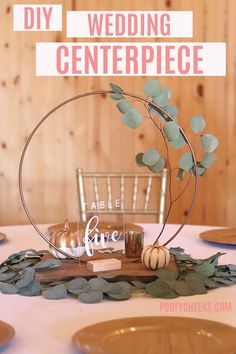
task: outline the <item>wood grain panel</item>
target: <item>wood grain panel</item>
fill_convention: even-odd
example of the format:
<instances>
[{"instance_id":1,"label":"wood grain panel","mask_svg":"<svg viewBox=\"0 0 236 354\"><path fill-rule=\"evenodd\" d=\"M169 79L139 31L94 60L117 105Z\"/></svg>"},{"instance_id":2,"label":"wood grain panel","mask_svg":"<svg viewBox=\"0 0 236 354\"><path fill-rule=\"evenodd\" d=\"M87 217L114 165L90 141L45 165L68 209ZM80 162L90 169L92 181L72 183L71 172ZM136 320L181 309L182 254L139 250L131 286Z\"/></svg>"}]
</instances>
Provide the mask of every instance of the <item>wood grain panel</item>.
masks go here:
<instances>
[{"instance_id":1,"label":"wood grain panel","mask_svg":"<svg viewBox=\"0 0 236 354\"><path fill-rule=\"evenodd\" d=\"M67 106L54 114L38 133L26 158L24 173L25 194L35 220L40 223L64 221L65 217L76 218L78 212L76 195L75 168L80 166L89 171L133 172L138 170L133 161L136 153L158 145L156 132L147 121L140 130L133 131L122 126L114 104L107 96L101 97L96 96ZM236 80L235 74L236 58L235 16L236 6L235 0L174 0L145 1L139 0L105 0L98 2L91 0L63 0L64 11L72 9L91 10L194 10L194 41L227 41L227 78L207 77L169 77L161 78L162 85L170 87L173 91L172 102L180 108L179 122L185 127L193 114L203 114L207 122L207 131L219 137L218 161L203 179L199 179L199 193L196 205L189 223L236 226L234 213L236 202L236 163L235 158L236 108L235 104ZM114 81L128 91L142 95L142 89L145 78L139 77L116 78L98 77L77 78L73 77L39 78L35 77L35 42L40 41L66 41L65 29L63 33L40 33L12 32L12 5L21 1L4 0L0 4L1 23L0 52L1 61L0 72L0 99L1 105L0 128L0 225L28 223L18 195L18 169L19 159L25 140L36 123L51 109L60 102L77 94L92 90L107 89L110 81ZM177 202L169 220L174 223L181 223L191 198L190 192ZM183 186L176 182L174 185L175 193L179 192ZM173 165L177 165L178 154L173 159ZM36 3L33 0L26 3ZM49 3L45 0L40 3Z\"/></svg>"}]
</instances>

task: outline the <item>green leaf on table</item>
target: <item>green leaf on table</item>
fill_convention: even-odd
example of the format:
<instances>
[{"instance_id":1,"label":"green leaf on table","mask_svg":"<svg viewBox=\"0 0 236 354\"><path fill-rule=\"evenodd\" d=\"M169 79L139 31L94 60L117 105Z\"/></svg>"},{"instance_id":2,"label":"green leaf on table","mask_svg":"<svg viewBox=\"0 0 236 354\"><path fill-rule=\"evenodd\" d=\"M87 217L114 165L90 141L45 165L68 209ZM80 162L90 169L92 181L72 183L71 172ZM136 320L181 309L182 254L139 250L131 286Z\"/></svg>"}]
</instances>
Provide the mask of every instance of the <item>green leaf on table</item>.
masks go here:
<instances>
[{"instance_id":1,"label":"green leaf on table","mask_svg":"<svg viewBox=\"0 0 236 354\"><path fill-rule=\"evenodd\" d=\"M1 274L9 270L9 267L7 266L3 266L1 267L0 268L0 274Z\"/></svg>"},{"instance_id":2,"label":"green leaf on table","mask_svg":"<svg viewBox=\"0 0 236 354\"><path fill-rule=\"evenodd\" d=\"M176 122L172 121L168 122L164 125L163 130L165 135L168 139L170 141L174 141L178 139L180 135L180 131L178 126Z\"/></svg>"},{"instance_id":3,"label":"green leaf on table","mask_svg":"<svg viewBox=\"0 0 236 354\"><path fill-rule=\"evenodd\" d=\"M167 280L173 280L177 279L178 275L178 272L174 270L170 269L160 269L156 271L156 274L159 279L164 281Z\"/></svg>"},{"instance_id":4,"label":"green leaf on table","mask_svg":"<svg viewBox=\"0 0 236 354\"><path fill-rule=\"evenodd\" d=\"M4 282L9 280L11 279L17 275L17 273L13 272L9 272L5 273L1 273L0 276L0 281Z\"/></svg>"},{"instance_id":5,"label":"green leaf on table","mask_svg":"<svg viewBox=\"0 0 236 354\"><path fill-rule=\"evenodd\" d=\"M116 292L111 292L107 293L107 299L110 300L114 300L119 301L128 300L131 296L131 292L126 290L125 289L121 287L121 288L120 292L114 293Z\"/></svg>"},{"instance_id":6,"label":"green leaf on table","mask_svg":"<svg viewBox=\"0 0 236 354\"><path fill-rule=\"evenodd\" d=\"M170 286L163 281L159 280L156 280L156 281L148 283L145 288L147 293L148 293L153 297L158 298L162 298L168 295L172 294L172 290Z\"/></svg>"},{"instance_id":7,"label":"green leaf on table","mask_svg":"<svg viewBox=\"0 0 236 354\"><path fill-rule=\"evenodd\" d=\"M14 270L22 270L32 265L34 262L30 261L23 261L23 262L13 265L12 268Z\"/></svg>"},{"instance_id":8,"label":"green leaf on table","mask_svg":"<svg viewBox=\"0 0 236 354\"><path fill-rule=\"evenodd\" d=\"M203 117L199 115L196 115L192 117L190 121L190 126L193 132L197 134L203 131L205 127L205 121Z\"/></svg>"},{"instance_id":9,"label":"green leaf on table","mask_svg":"<svg viewBox=\"0 0 236 354\"><path fill-rule=\"evenodd\" d=\"M236 273L236 265L232 264L227 264L227 268L228 267L230 271L235 271Z\"/></svg>"},{"instance_id":10,"label":"green leaf on table","mask_svg":"<svg viewBox=\"0 0 236 354\"><path fill-rule=\"evenodd\" d=\"M158 106L160 106L162 108L166 107L168 105L168 101L170 94L170 92L168 88L161 88L161 91L159 95L154 97L152 97L152 102Z\"/></svg>"},{"instance_id":11,"label":"green leaf on table","mask_svg":"<svg viewBox=\"0 0 236 354\"><path fill-rule=\"evenodd\" d=\"M180 281L180 280L175 282L174 290L178 295L183 296L188 296L193 295L193 291L189 283L188 283L184 281Z\"/></svg>"},{"instance_id":12,"label":"green leaf on table","mask_svg":"<svg viewBox=\"0 0 236 354\"><path fill-rule=\"evenodd\" d=\"M141 124L143 119L141 114L136 109L132 108L131 108L127 110L123 116L122 123L130 128L134 129L138 128Z\"/></svg>"},{"instance_id":13,"label":"green leaf on table","mask_svg":"<svg viewBox=\"0 0 236 354\"><path fill-rule=\"evenodd\" d=\"M121 113L125 113L128 109L132 108L132 106L131 102L125 99L121 99L117 105L116 105L119 110Z\"/></svg>"},{"instance_id":14,"label":"green leaf on table","mask_svg":"<svg viewBox=\"0 0 236 354\"><path fill-rule=\"evenodd\" d=\"M184 253L184 249L180 247L170 247L169 250L170 253L174 255L181 253Z\"/></svg>"},{"instance_id":15,"label":"green leaf on table","mask_svg":"<svg viewBox=\"0 0 236 354\"><path fill-rule=\"evenodd\" d=\"M206 261L201 264L196 265L193 269L204 277L208 277L212 276L215 272L216 271L215 266L215 265L210 262L212 261Z\"/></svg>"},{"instance_id":16,"label":"green leaf on table","mask_svg":"<svg viewBox=\"0 0 236 354\"><path fill-rule=\"evenodd\" d=\"M175 140L170 140L169 142L174 148L178 150L179 149L180 149L186 145L186 142L184 138L181 133L180 133L178 138Z\"/></svg>"},{"instance_id":17,"label":"green leaf on table","mask_svg":"<svg viewBox=\"0 0 236 354\"><path fill-rule=\"evenodd\" d=\"M97 303L101 302L103 298L103 294L101 290L90 290L90 291L83 293L79 295L79 300L84 303L90 304Z\"/></svg>"},{"instance_id":18,"label":"green leaf on table","mask_svg":"<svg viewBox=\"0 0 236 354\"><path fill-rule=\"evenodd\" d=\"M33 280L28 286L19 289L19 295L26 296L37 296L41 294L42 288L42 287L39 282Z\"/></svg>"},{"instance_id":19,"label":"green leaf on table","mask_svg":"<svg viewBox=\"0 0 236 354\"><path fill-rule=\"evenodd\" d=\"M131 284L125 281L120 281L116 283L116 284L120 286L124 291L129 292L131 293L133 288Z\"/></svg>"},{"instance_id":20,"label":"green leaf on table","mask_svg":"<svg viewBox=\"0 0 236 354\"><path fill-rule=\"evenodd\" d=\"M78 295L85 291L88 291L89 288L87 280L85 278L79 277L81 278L77 278L73 279L67 283L65 284L67 288L68 292L74 295Z\"/></svg>"},{"instance_id":21,"label":"green leaf on table","mask_svg":"<svg viewBox=\"0 0 236 354\"><path fill-rule=\"evenodd\" d=\"M54 299L61 299L65 298L67 294L67 290L65 286L66 285L61 284L50 288L44 291L43 292L43 296L47 299L53 300Z\"/></svg>"},{"instance_id":22,"label":"green leaf on table","mask_svg":"<svg viewBox=\"0 0 236 354\"><path fill-rule=\"evenodd\" d=\"M160 156L159 161L158 159L157 163L152 166L149 166L149 169L154 173L159 173L164 169L166 162L164 158Z\"/></svg>"},{"instance_id":23,"label":"green leaf on table","mask_svg":"<svg viewBox=\"0 0 236 354\"><path fill-rule=\"evenodd\" d=\"M204 151L210 153L214 151L218 145L219 143L218 139L214 136L209 134L204 134L206 135L201 136L201 145Z\"/></svg>"},{"instance_id":24,"label":"green leaf on table","mask_svg":"<svg viewBox=\"0 0 236 354\"><path fill-rule=\"evenodd\" d=\"M114 93L115 93L119 94L124 92L124 90L122 88L115 84L111 83L109 84L111 89Z\"/></svg>"},{"instance_id":25,"label":"green leaf on table","mask_svg":"<svg viewBox=\"0 0 236 354\"><path fill-rule=\"evenodd\" d=\"M57 259L50 259L46 260L43 260L34 265L34 267L37 271L39 269L41 270L50 268L59 267L61 266L61 262Z\"/></svg>"},{"instance_id":26,"label":"green leaf on table","mask_svg":"<svg viewBox=\"0 0 236 354\"><path fill-rule=\"evenodd\" d=\"M121 292L122 290L120 286L116 283L108 283L104 286L103 291L103 293L108 294L108 293L117 294Z\"/></svg>"},{"instance_id":27,"label":"green leaf on table","mask_svg":"<svg viewBox=\"0 0 236 354\"><path fill-rule=\"evenodd\" d=\"M230 286L234 284L234 281L230 279L227 279L219 277L215 277L214 280L216 282L223 284L227 286Z\"/></svg>"},{"instance_id":28,"label":"green leaf on table","mask_svg":"<svg viewBox=\"0 0 236 354\"><path fill-rule=\"evenodd\" d=\"M137 166L142 167L146 166L143 162L143 157L144 153L138 153L135 158Z\"/></svg>"},{"instance_id":29,"label":"green leaf on table","mask_svg":"<svg viewBox=\"0 0 236 354\"><path fill-rule=\"evenodd\" d=\"M31 283L34 278L34 276L35 270L32 268L28 268L23 271L21 279L17 281L15 285L17 289L25 288L26 287Z\"/></svg>"},{"instance_id":30,"label":"green leaf on table","mask_svg":"<svg viewBox=\"0 0 236 354\"><path fill-rule=\"evenodd\" d=\"M94 290L102 290L105 286L107 283L107 281L105 279L101 278L93 278L88 281L88 283L89 289Z\"/></svg>"},{"instance_id":31,"label":"green leaf on table","mask_svg":"<svg viewBox=\"0 0 236 354\"><path fill-rule=\"evenodd\" d=\"M148 80L144 85L144 92L146 96L150 97L154 97L158 96L161 92L161 88L160 81L157 79L150 79L152 80Z\"/></svg>"},{"instance_id":32,"label":"green leaf on table","mask_svg":"<svg viewBox=\"0 0 236 354\"><path fill-rule=\"evenodd\" d=\"M158 161L160 157L160 156L159 152L154 149L151 149L147 151L143 154L142 158L142 162L143 160L144 165L149 166L154 166Z\"/></svg>"},{"instance_id":33,"label":"green leaf on table","mask_svg":"<svg viewBox=\"0 0 236 354\"><path fill-rule=\"evenodd\" d=\"M187 152L183 154L179 160L179 167L182 169L187 171L190 170L194 163L192 154L191 152Z\"/></svg>"},{"instance_id":34,"label":"green leaf on table","mask_svg":"<svg viewBox=\"0 0 236 354\"><path fill-rule=\"evenodd\" d=\"M217 157L214 153L210 153L206 152L203 156L201 161L201 165L206 168L209 168L214 163L217 158Z\"/></svg>"},{"instance_id":35,"label":"green leaf on table","mask_svg":"<svg viewBox=\"0 0 236 354\"><path fill-rule=\"evenodd\" d=\"M12 284L4 283L5 284L0 284L0 291L4 294L14 294L18 293L19 290L13 285Z\"/></svg>"},{"instance_id":36,"label":"green leaf on table","mask_svg":"<svg viewBox=\"0 0 236 354\"><path fill-rule=\"evenodd\" d=\"M132 283L136 289L145 289L146 285L146 283L139 281L132 281Z\"/></svg>"}]
</instances>

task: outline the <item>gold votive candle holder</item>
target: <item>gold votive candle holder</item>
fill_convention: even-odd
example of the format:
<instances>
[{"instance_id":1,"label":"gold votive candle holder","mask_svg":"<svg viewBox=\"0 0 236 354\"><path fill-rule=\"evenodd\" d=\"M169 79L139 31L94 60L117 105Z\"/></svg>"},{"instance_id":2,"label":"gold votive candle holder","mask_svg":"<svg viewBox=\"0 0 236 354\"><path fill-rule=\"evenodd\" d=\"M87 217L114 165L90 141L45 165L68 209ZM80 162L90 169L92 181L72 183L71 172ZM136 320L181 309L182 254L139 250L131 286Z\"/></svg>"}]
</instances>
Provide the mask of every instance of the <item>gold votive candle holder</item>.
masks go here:
<instances>
[{"instance_id":1,"label":"gold votive candle holder","mask_svg":"<svg viewBox=\"0 0 236 354\"><path fill-rule=\"evenodd\" d=\"M125 234L125 253L126 257L131 258L137 258L141 257L142 249L143 251L144 236L144 232L140 231L127 231Z\"/></svg>"}]
</instances>

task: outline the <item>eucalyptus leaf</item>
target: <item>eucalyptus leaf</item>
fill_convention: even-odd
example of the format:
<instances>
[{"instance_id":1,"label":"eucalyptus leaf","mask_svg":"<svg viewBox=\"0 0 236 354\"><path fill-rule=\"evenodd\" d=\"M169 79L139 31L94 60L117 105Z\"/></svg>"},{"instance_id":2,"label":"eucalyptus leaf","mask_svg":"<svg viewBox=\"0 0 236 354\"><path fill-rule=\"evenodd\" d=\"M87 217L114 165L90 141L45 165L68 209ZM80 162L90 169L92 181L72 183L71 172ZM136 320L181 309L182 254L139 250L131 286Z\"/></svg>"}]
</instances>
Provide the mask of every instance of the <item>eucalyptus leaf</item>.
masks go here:
<instances>
[{"instance_id":1,"label":"eucalyptus leaf","mask_svg":"<svg viewBox=\"0 0 236 354\"><path fill-rule=\"evenodd\" d=\"M131 284L125 281L120 281L116 283L116 284L120 286L124 291L132 293L130 292L132 292L132 288L133 288Z\"/></svg>"},{"instance_id":2,"label":"eucalyptus leaf","mask_svg":"<svg viewBox=\"0 0 236 354\"><path fill-rule=\"evenodd\" d=\"M205 126L205 121L203 117L199 115L196 115L192 117L190 121L190 126L193 132L197 134L198 133L202 132L204 130Z\"/></svg>"},{"instance_id":3,"label":"eucalyptus leaf","mask_svg":"<svg viewBox=\"0 0 236 354\"><path fill-rule=\"evenodd\" d=\"M159 173L164 169L166 162L164 158L160 156L160 157L156 164L152 166L149 166L149 169L154 173Z\"/></svg>"},{"instance_id":4,"label":"eucalyptus leaf","mask_svg":"<svg viewBox=\"0 0 236 354\"><path fill-rule=\"evenodd\" d=\"M177 279L178 275L178 272L174 270L170 269L160 269L156 271L156 274L159 279L164 281L167 280L173 280Z\"/></svg>"},{"instance_id":5,"label":"eucalyptus leaf","mask_svg":"<svg viewBox=\"0 0 236 354\"><path fill-rule=\"evenodd\" d=\"M159 280L146 284L146 292L150 294L153 297L158 298L162 298L172 293L172 290L170 286L163 281Z\"/></svg>"},{"instance_id":6,"label":"eucalyptus leaf","mask_svg":"<svg viewBox=\"0 0 236 354\"><path fill-rule=\"evenodd\" d=\"M131 292L124 290L126 289L121 288L121 291L118 293L111 292L106 294L108 295L107 299L112 300L120 301L127 300L130 298L131 294Z\"/></svg>"},{"instance_id":7,"label":"eucalyptus leaf","mask_svg":"<svg viewBox=\"0 0 236 354\"><path fill-rule=\"evenodd\" d=\"M90 304L97 303L101 302L103 298L103 294L101 290L90 290L89 292L83 293L79 295L79 300L84 303Z\"/></svg>"},{"instance_id":8,"label":"eucalyptus leaf","mask_svg":"<svg viewBox=\"0 0 236 354\"><path fill-rule=\"evenodd\" d=\"M34 278L34 276L35 270L33 268L29 268L23 271L21 279L18 281L17 281L15 285L17 289L25 288L26 287L31 283Z\"/></svg>"},{"instance_id":9,"label":"eucalyptus leaf","mask_svg":"<svg viewBox=\"0 0 236 354\"><path fill-rule=\"evenodd\" d=\"M174 255L181 253L185 252L184 251L184 249L180 247L170 247L169 250L170 253Z\"/></svg>"},{"instance_id":10,"label":"eucalyptus leaf","mask_svg":"<svg viewBox=\"0 0 236 354\"><path fill-rule=\"evenodd\" d=\"M188 283L184 281L176 281L174 289L176 293L182 296L188 296L193 295L193 291L189 283Z\"/></svg>"},{"instance_id":11,"label":"eucalyptus leaf","mask_svg":"<svg viewBox=\"0 0 236 354\"><path fill-rule=\"evenodd\" d=\"M214 280L216 282L226 285L226 286L230 286L234 284L234 282L232 280L219 277L215 277Z\"/></svg>"},{"instance_id":12,"label":"eucalyptus leaf","mask_svg":"<svg viewBox=\"0 0 236 354\"><path fill-rule=\"evenodd\" d=\"M132 281L132 283L136 289L145 289L146 285L146 283L139 281Z\"/></svg>"},{"instance_id":13,"label":"eucalyptus leaf","mask_svg":"<svg viewBox=\"0 0 236 354\"><path fill-rule=\"evenodd\" d=\"M110 97L114 100L119 100L124 99L124 96L118 93L114 93L110 94Z\"/></svg>"},{"instance_id":14,"label":"eucalyptus leaf","mask_svg":"<svg viewBox=\"0 0 236 354\"><path fill-rule=\"evenodd\" d=\"M20 263L19 263L12 266L12 269L15 270L22 270L32 265L33 262L29 261L25 261Z\"/></svg>"},{"instance_id":15,"label":"eucalyptus leaf","mask_svg":"<svg viewBox=\"0 0 236 354\"><path fill-rule=\"evenodd\" d=\"M203 156L201 161L201 165L206 168L209 168L214 163L217 158L217 157L214 153L210 153L206 152Z\"/></svg>"},{"instance_id":16,"label":"eucalyptus leaf","mask_svg":"<svg viewBox=\"0 0 236 354\"><path fill-rule=\"evenodd\" d=\"M138 128L141 124L143 119L141 114L135 109L133 108L129 108L125 113L122 120L122 123L130 128L134 129Z\"/></svg>"},{"instance_id":17,"label":"eucalyptus leaf","mask_svg":"<svg viewBox=\"0 0 236 354\"><path fill-rule=\"evenodd\" d=\"M176 120L178 115L179 111L177 107L173 105L169 105L169 104L165 107L165 111L172 117Z\"/></svg>"},{"instance_id":18,"label":"eucalyptus leaf","mask_svg":"<svg viewBox=\"0 0 236 354\"><path fill-rule=\"evenodd\" d=\"M178 126L176 122L172 121L170 122L168 122L164 125L163 130L165 135L168 139L170 141L174 141L178 139L179 139L180 133L179 127Z\"/></svg>"},{"instance_id":19,"label":"eucalyptus leaf","mask_svg":"<svg viewBox=\"0 0 236 354\"><path fill-rule=\"evenodd\" d=\"M183 181L185 173L185 170L181 168L178 170L178 173L176 177L177 180L179 181Z\"/></svg>"},{"instance_id":20,"label":"eucalyptus leaf","mask_svg":"<svg viewBox=\"0 0 236 354\"><path fill-rule=\"evenodd\" d=\"M139 153L137 154L135 160L136 158L136 162L137 166L142 167L146 166L145 165L143 162L142 158L143 158L144 153Z\"/></svg>"},{"instance_id":21,"label":"eucalyptus leaf","mask_svg":"<svg viewBox=\"0 0 236 354\"><path fill-rule=\"evenodd\" d=\"M183 148L186 144L186 142L184 138L181 133L180 133L178 138L175 140L170 140L169 142L174 148L178 150L179 149Z\"/></svg>"},{"instance_id":22,"label":"eucalyptus leaf","mask_svg":"<svg viewBox=\"0 0 236 354\"><path fill-rule=\"evenodd\" d=\"M108 283L104 286L103 291L103 292L109 294L107 293L117 294L121 292L122 290L122 288L116 283Z\"/></svg>"},{"instance_id":23,"label":"eucalyptus leaf","mask_svg":"<svg viewBox=\"0 0 236 354\"><path fill-rule=\"evenodd\" d=\"M168 116L164 113L163 113L150 103L148 106L148 110L151 115L155 117L155 116L159 117L162 121L167 121L168 123L169 119Z\"/></svg>"},{"instance_id":24,"label":"eucalyptus leaf","mask_svg":"<svg viewBox=\"0 0 236 354\"><path fill-rule=\"evenodd\" d=\"M109 84L111 89L114 93L115 93L119 94L124 92L124 90L122 88L115 84L111 83Z\"/></svg>"},{"instance_id":25,"label":"eucalyptus leaf","mask_svg":"<svg viewBox=\"0 0 236 354\"><path fill-rule=\"evenodd\" d=\"M19 295L26 296L37 296L41 294L42 288L42 287L39 282L37 282L33 280L27 287L21 288L19 290Z\"/></svg>"},{"instance_id":26,"label":"eucalyptus leaf","mask_svg":"<svg viewBox=\"0 0 236 354\"><path fill-rule=\"evenodd\" d=\"M101 278L93 278L88 281L88 285L91 290L102 290L105 286L107 283L107 281L105 279Z\"/></svg>"},{"instance_id":27,"label":"eucalyptus leaf","mask_svg":"<svg viewBox=\"0 0 236 354\"><path fill-rule=\"evenodd\" d=\"M117 105L116 105L119 110L121 113L125 113L128 109L132 108L132 106L131 102L125 99L121 99Z\"/></svg>"},{"instance_id":28,"label":"eucalyptus leaf","mask_svg":"<svg viewBox=\"0 0 236 354\"><path fill-rule=\"evenodd\" d=\"M146 82L144 86L144 92L146 96L150 97L154 97L158 96L161 92L161 88L160 81L157 79L151 79Z\"/></svg>"},{"instance_id":29,"label":"eucalyptus leaf","mask_svg":"<svg viewBox=\"0 0 236 354\"><path fill-rule=\"evenodd\" d=\"M166 107L168 105L168 101L170 93L169 89L167 88L161 88L161 90L160 94L157 94L159 95L152 98L153 103L154 103L162 108Z\"/></svg>"},{"instance_id":30,"label":"eucalyptus leaf","mask_svg":"<svg viewBox=\"0 0 236 354\"><path fill-rule=\"evenodd\" d=\"M210 153L214 151L215 150L219 143L218 139L214 136L209 134L204 134L206 135L201 136L201 144L204 151Z\"/></svg>"},{"instance_id":31,"label":"eucalyptus leaf","mask_svg":"<svg viewBox=\"0 0 236 354\"><path fill-rule=\"evenodd\" d=\"M184 170L190 170L193 165L194 164L193 159L191 152L187 152L183 154L179 161L179 167Z\"/></svg>"},{"instance_id":32,"label":"eucalyptus leaf","mask_svg":"<svg viewBox=\"0 0 236 354\"><path fill-rule=\"evenodd\" d=\"M0 276L0 283L1 281L3 282L7 281L14 277L14 275L15 277L17 273L13 272L9 272L5 273L1 273Z\"/></svg>"},{"instance_id":33,"label":"eucalyptus leaf","mask_svg":"<svg viewBox=\"0 0 236 354\"><path fill-rule=\"evenodd\" d=\"M154 166L158 161L160 157L160 156L159 152L154 149L151 149L147 151L143 154L142 159L143 163L147 166Z\"/></svg>"},{"instance_id":34,"label":"eucalyptus leaf","mask_svg":"<svg viewBox=\"0 0 236 354\"><path fill-rule=\"evenodd\" d=\"M200 274L204 277L208 277L212 276L215 272L216 271L215 268L214 263L213 265L210 261L206 261L205 263L199 264L194 267L194 270Z\"/></svg>"},{"instance_id":35,"label":"eucalyptus leaf","mask_svg":"<svg viewBox=\"0 0 236 354\"><path fill-rule=\"evenodd\" d=\"M67 294L67 290L65 286L66 285L61 284L50 288L44 291L43 292L43 296L47 299L53 300L54 299L61 299L65 298Z\"/></svg>"},{"instance_id":36,"label":"eucalyptus leaf","mask_svg":"<svg viewBox=\"0 0 236 354\"><path fill-rule=\"evenodd\" d=\"M67 290L74 295L78 295L85 291L87 291L89 288L88 283L86 279L81 277L82 278L77 278L73 279L67 283L66 284Z\"/></svg>"},{"instance_id":37,"label":"eucalyptus leaf","mask_svg":"<svg viewBox=\"0 0 236 354\"><path fill-rule=\"evenodd\" d=\"M190 174L193 176L203 176L206 170L206 168L201 166L200 167L198 164L196 169L194 165L190 170Z\"/></svg>"},{"instance_id":38,"label":"eucalyptus leaf","mask_svg":"<svg viewBox=\"0 0 236 354\"><path fill-rule=\"evenodd\" d=\"M9 267L7 266L2 266L0 269L0 274L1 274L9 270Z\"/></svg>"},{"instance_id":39,"label":"eucalyptus leaf","mask_svg":"<svg viewBox=\"0 0 236 354\"><path fill-rule=\"evenodd\" d=\"M59 267L61 266L61 262L57 259L49 259L47 260L43 260L34 265L34 267L37 271L39 269L41 270L50 268L55 267Z\"/></svg>"},{"instance_id":40,"label":"eucalyptus leaf","mask_svg":"<svg viewBox=\"0 0 236 354\"><path fill-rule=\"evenodd\" d=\"M5 284L0 284L0 291L4 294L14 294L18 293L18 289L13 285L12 284L4 283Z\"/></svg>"},{"instance_id":41,"label":"eucalyptus leaf","mask_svg":"<svg viewBox=\"0 0 236 354\"><path fill-rule=\"evenodd\" d=\"M227 267L228 267L230 271L235 271L236 273L236 265L232 264L228 264Z\"/></svg>"}]
</instances>

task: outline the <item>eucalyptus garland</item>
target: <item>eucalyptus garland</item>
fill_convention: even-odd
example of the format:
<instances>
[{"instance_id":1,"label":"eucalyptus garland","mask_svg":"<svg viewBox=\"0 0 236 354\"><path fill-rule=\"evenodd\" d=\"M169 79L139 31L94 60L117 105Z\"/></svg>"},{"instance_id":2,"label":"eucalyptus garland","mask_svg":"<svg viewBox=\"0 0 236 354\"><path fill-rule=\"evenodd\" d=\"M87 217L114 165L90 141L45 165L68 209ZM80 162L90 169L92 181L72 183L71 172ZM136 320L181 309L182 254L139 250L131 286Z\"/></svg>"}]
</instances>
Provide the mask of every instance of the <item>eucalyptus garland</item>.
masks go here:
<instances>
[{"instance_id":1,"label":"eucalyptus garland","mask_svg":"<svg viewBox=\"0 0 236 354\"><path fill-rule=\"evenodd\" d=\"M170 252L174 255L177 266L177 270L165 269L156 270L156 280L147 283L139 281L116 281L115 277L102 275L88 279L81 277L75 278L69 281L64 281L41 283L35 280L35 273L38 271L44 271L61 266L61 262L57 259L42 259L48 251L38 251L31 249L26 250L10 255L7 260L2 263L0 267L0 291L4 294L18 294L24 296L36 296L41 295L47 299L62 299L68 296L72 296L84 303L98 303L105 299L117 301L122 300L126 300L137 293L142 293L155 298L170 299L182 296L188 296L200 294L205 294L210 289L236 284L236 265L231 264L225 265L218 265L218 260L222 253L218 253L206 259L194 259L190 255L186 254L182 248L179 247L175 248L170 248Z\"/></svg>"}]
</instances>

